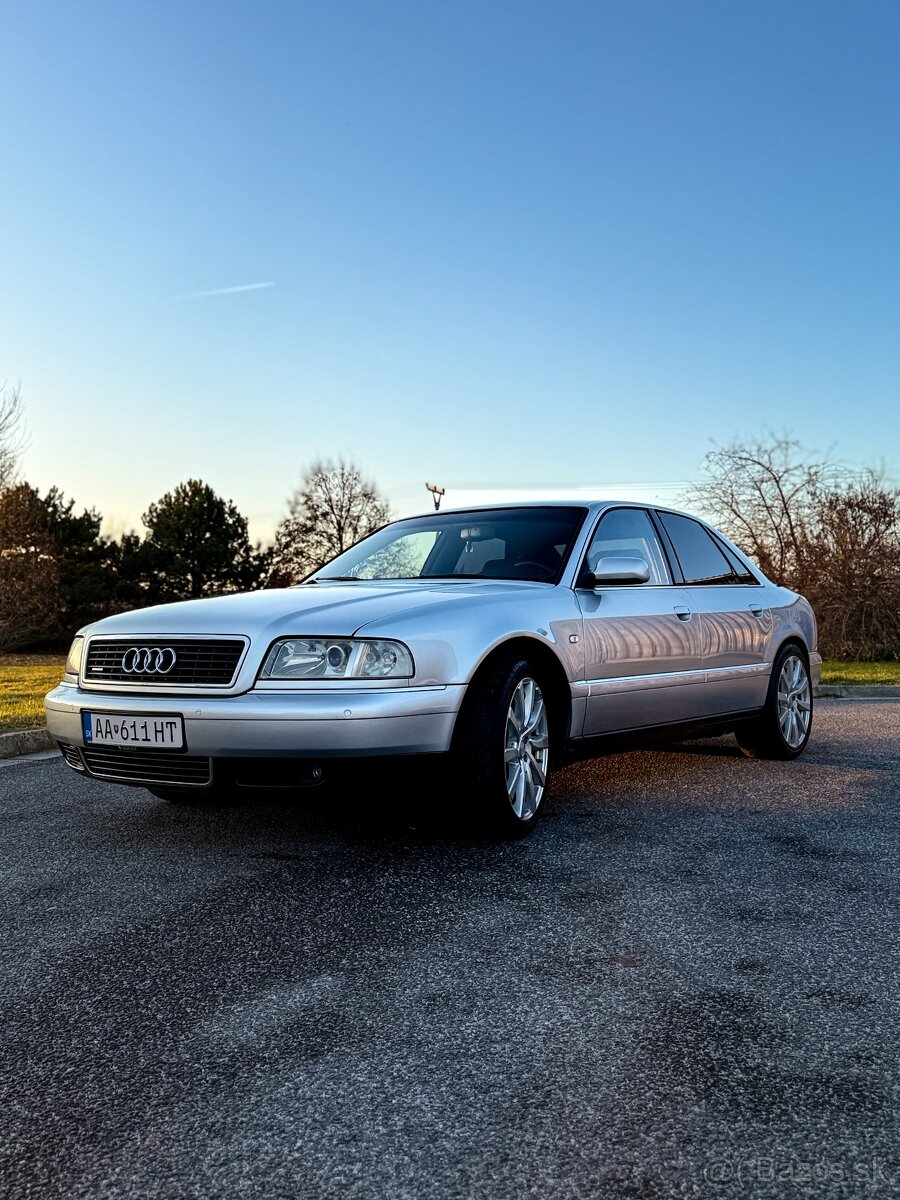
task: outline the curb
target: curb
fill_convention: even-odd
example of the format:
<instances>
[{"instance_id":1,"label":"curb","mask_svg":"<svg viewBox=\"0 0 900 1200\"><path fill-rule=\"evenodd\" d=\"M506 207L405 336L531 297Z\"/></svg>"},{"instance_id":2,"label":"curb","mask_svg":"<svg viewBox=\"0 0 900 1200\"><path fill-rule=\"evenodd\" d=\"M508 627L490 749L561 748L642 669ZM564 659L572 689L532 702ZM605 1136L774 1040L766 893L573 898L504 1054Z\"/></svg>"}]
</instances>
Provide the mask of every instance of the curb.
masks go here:
<instances>
[{"instance_id":1,"label":"curb","mask_svg":"<svg viewBox=\"0 0 900 1200\"><path fill-rule=\"evenodd\" d=\"M33 729L0 734L0 759L6 759L28 754L36 753L57 748L56 744L47 729Z\"/></svg>"},{"instance_id":2,"label":"curb","mask_svg":"<svg viewBox=\"0 0 900 1200\"><path fill-rule=\"evenodd\" d=\"M900 698L900 686L892 685L844 685L820 684L814 688L814 698L853 698L876 699L895 699Z\"/></svg>"}]
</instances>

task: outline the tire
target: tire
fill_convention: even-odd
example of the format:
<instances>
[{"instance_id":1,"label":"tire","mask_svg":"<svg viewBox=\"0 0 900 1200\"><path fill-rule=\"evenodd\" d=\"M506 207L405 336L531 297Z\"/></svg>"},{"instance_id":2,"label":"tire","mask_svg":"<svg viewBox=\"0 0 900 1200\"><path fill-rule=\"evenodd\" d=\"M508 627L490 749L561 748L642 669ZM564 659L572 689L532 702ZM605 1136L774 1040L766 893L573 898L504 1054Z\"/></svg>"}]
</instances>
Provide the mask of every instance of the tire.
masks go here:
<instances>
[{"instance_id":1,"label":"tire","mask_svg":"<svg viewBox=\"0 0 900 1200\"><path fill-rule=\"evenodd\" d=\"M505 837L523 836L533 828L546 805L552 724L546 701L548 689L539 671L521 654L498 659L474 682L460 721L454 746L456 785L480 824Z\"/></svg>"},{"instance_id":2,"label":"tire","mask_svg":"<svg viewBox=\"0 0 900 1200\"><path fill-rule=\"evenodd\" d=\"M765 704L760 716L736 730L736 738L741 749L747 757L787 760L797 758L806 749L812 729L813 713L813 694L808 661L805 651L796 643L789 643L780 650L774 661Z\"/></svg>"}]
</instances>

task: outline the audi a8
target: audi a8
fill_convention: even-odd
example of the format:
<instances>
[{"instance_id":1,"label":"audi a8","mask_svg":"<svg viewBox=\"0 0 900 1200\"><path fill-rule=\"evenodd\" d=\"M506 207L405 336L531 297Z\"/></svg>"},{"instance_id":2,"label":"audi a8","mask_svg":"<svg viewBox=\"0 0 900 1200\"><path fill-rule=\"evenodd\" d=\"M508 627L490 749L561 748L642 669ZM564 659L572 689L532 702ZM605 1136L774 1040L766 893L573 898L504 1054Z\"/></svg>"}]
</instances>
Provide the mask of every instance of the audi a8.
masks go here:
<instances>
[{"instance_id":1,"label":"audi a8","mask_svg":"<svg viewBox=\"0 0 900 1200\"><path fill-rule=\"evenodd\" d=\"M813 691L820 669L814 614L806 599L770 581L728 538L698 518L655 505L602 501L581 504L561 502L435 512L391 523L323 566L299 586L161 605L108 617L78 631L70 648L63 681L46 698L47 724L70 768L87 777L143 787L169 800L204 799L240 789L317 783L342 759L439 755L458 798L477 816L514 835L529 830L545 807L553 768L574 755L590 755L607 739L732 733L747 756L793 759L804 751L812 729Z\"/></svg>"}]
</instances>

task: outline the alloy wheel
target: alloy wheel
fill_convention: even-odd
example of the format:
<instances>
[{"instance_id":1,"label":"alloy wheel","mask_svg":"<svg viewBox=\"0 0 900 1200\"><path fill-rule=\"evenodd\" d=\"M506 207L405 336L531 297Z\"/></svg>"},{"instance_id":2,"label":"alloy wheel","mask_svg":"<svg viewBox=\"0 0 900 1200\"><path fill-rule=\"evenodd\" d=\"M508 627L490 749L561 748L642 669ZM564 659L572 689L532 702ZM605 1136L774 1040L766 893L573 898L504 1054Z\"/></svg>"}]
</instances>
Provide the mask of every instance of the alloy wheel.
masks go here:
<instances>
[{"instance_id":1,"label":"alloy wheel","mask_svg":"<svg viewBox=\"0 0 900 1200\"><path fill-rule=\"evenodd\" d=\"M789 655L783 663L778 684L777 705L778 719L782 735L786 744L793 750L800 749L807 735L811 719L811 691L809 677L805 663L798 655Z\"/></svg>"},{"instance_id":2,"label":"alloy wheel","mask_svg":"<svg viewBox=\"0 0 900 1200\"><path fill-rule=\"evenodd\" d=\"M524 821L530 820L536 813L545 791L549 756L549 730L546 708L540 687L533 678L525 677L518 682L511 698L505 728L504 760L509 801L515 816Z\"/></svg>"}]
</instances>

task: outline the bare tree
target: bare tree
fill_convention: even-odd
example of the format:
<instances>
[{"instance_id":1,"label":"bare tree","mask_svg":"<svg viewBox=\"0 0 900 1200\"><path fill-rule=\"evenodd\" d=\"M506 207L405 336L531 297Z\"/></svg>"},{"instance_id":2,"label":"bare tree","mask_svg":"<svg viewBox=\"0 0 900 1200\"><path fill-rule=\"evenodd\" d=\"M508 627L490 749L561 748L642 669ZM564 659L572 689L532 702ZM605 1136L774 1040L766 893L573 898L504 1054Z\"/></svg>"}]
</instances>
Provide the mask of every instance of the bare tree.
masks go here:
<instances>
[{"instance_id":1,"label":"bare tree","mask_svg":"<svg viewBox=\"0 0 900 1200\"><path fill-rule=\"evenodd\" d=\"M880 473L867 471L843 487L819 492L816 520L802 588L813 600L820 626L822 643L830 656L874 659L900 657L900 490L887 487Z\"/></svg>"},{"instance_id":2,"label":"bare tree","mask_svg":"<svg viewBox=\"0 0 900 1200\"><path fill-rule=\"evenodd\" d=\"M816 519L819 492L825 487L837 485L840 473L828 460L804 461L799 443L791 439L776 437L747 444L736 442L724 447L716 446L704 458L706 479L690 488L688 496L690 505L707 513L712 521L758 562L763 571L778 582L793 585L803 573L810 540L810 530Z\"/></svg>"},{"instance_id":3,"label":"bare tree","mask_svg":"<svg viewBox=\"0 0 900 1200\"><path fill-rule=\"evenodd\" d=\"M26 483L5 491L0 497L0 651L7 651L45 640L54 631L59 609L58 571L46 509L36 491Z\"/></svg>"},{"instance_id":4,"label":"bare tree","mask_svg":"<svg viewBox=\"0 0 900 1200\"><path fill-rule=\"evenodd\" d=\"M900 657L900 490L888 488L879 472L867 470L855 474L826 460L807 461L797 441L774 437L767 441L716 447L705 457L706 478L691 489L688 498L755 560L770 578L805 594L813 604L819 621L821 646L828 656Z\"/></svg>"},{"instance_id":5,"label":"bare tree","mask_svg":"<svg viewBox=\"0 0 900 1200\"><path fill-rule=\"evenodd\" d=\"M21 394L19 388L3 384L0 388L0 494L15 483L19 457L24 446L24 438Z\"/></svg>"},{"instance_id":6,"label":"bare tree","mask_svg":"<svg viewBox=\"0 0 900 1200\"><path fill-rule=\"evenodd\" d=\"M273 585L283 585L300 581L323 564L390 520L389 507L379 495L373 483L363 478L359 468L345 462L320 461L314 464L289 502L288 514L277 530L269 582Z\"/></svg>"}]
</instances>

